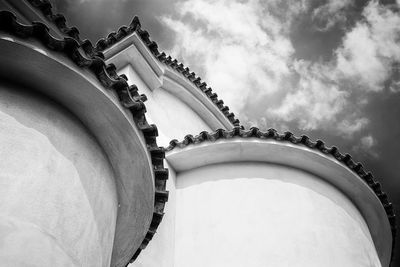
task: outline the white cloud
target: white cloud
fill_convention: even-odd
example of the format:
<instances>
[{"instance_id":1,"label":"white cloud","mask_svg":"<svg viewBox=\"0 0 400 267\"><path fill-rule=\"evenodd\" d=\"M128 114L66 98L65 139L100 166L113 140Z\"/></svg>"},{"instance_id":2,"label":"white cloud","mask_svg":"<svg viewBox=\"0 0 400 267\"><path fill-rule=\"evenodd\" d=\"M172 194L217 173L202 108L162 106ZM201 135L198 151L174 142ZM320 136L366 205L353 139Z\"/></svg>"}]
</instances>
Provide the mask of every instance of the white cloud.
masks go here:
<instances>
[{"instance_id":1,"label":"white cloud","mask_svg":"<svg viewBox=\"0 0 400 267\"><path fill-rule=\"evenodd\" d=\"M383 90L383 83L390 77L392 66L396 61L400 61L400 16L389 9L381 6L375 1L371 1L365 8L363 12L364 20L360 22L344 37L342 46L336 51L337 57L337 69L339 77L345 79L349 78L358 80L363 89L369 91L379 91Z\"/></svg>"},{"instance_id":2,"label":"white cloud","mask_svg":"<svg viewBox=\"0 0 400 267\"><path fill-rule=\"evenodd\" d=\"M354 0L330 0L324 4L320 6L312 11L312 15L311 17L315 24L317 30L324 31L330 30L334 26L339 23L343 24L347 20L346 11L349 6L353 5Z\"/></svg>"},{"instance_id":3,"label":"white cloud","mask_svg":"<svg viewBox=\"0 0 400 267\"><path fill-rule=\"evenodd\" d=\"M354 151L358 153L362 153L367 154L376 158L380 157L379 156L379 155L374 149L377 143L375 139L372 135L366 135L361 138L359 144L354 146L353 149Z\"/></svg>"},{"instance_id":4,"label":"white cloud","mask_svg":"<svg viewBox=\"0 0 400 267\"><path fill-rule=\"evenodd\" d=\"M172 54L196 70L201 70L204 75L204 79L241 118L263 125L285 128L290 123L296 123L299 129L306 130L325 129L349 137L365 128L368 124L368 119L362 116L361 107L368 102L365 92L382 92L384 83L390 76L393 63L400 60L400 17L389 9L381 6L375 1L371 1L364 9L362 19L344 35L341 45L337 48L331 61L327 62L312 62L295 59L294 54L295 50L289 36L292 24L309 8L308 1L273 1L243 0L239 1L217 0L188 0L178 5L178 18L162 18L163 22L175 31L176 39ZM314 16L321 16L343 10L353 2L349 0L339 4L335 1L330 1L315 12ZM359 99L356 104L352 103L354 98Z\"/></svg>"},{"instance_id":5,"label":"white cloud","mask_svg":"<svg viewBox=\"0 0 400 267\"><path fill-rule=\"evenodd\" d=\"M176 31L177 36L176 45L172 52L186 62L198 69L203 69L206 76L205 80L214 87L219 89L217 91L227 103L235 103L234 107L239 110L245 105L244 100L256 89L261 94L273 93L280 89L279 85L290 73L288 62L294 50L290 41L282 35L283 28L282 23L272 16L267 14L264 17L264 12L259 1L240 2L226 1L202 1L190 0L182 4L179 10L181 16L190 15L198 22L203 23L207 26L199 29L195 22L187 23L169 18L163 18L164 23Z\"/></svg>"},{"instance_id":6,"label":"white cloud","mask_svg":"<svg viewBox=\"0 0 400 267\"><path fill-rule=\"evenodd\" d=\"M370 135L366 136L365 136L361 138L361 145L362 145L364 149L371 149L375 144L375 139Z\"/></svg>"},{"instance_id":7,"label":"white cloud","mask_svg":"<svg viewBox=\"0 0 400 267\"><path fill-rule=\"evenodd\" d=\"M340 121L337 125L337 129L339 133L343 134L343 137L348 138L349 138L355 133L365 128L369 121L367 118L354 116L350 116L350 117Z\"/></svg>"},{"instance_id":8,"label":"white cloud","mask_svg":"<svg viewBox=\"0 0 400 267\"><path fill-rule=\"evenodd\" d=\"M389 88L392 93L400 93L400 81L393 81L390 86Z\"/></svg>"},{"instance_id":9,"label":"white cloud","mask_svg":"<svg viewBox=\"0 0 400 267\"><path fill-rule=\"evenodd\" d=\"M381 90L381 82L385 80L387 76L387 72L385 70L385 63L378 57L375 43L372 41L368 25L364 24L360 24L346 35L342 46L337 52L337 69L343 77L347 78L349 77L359 79L363 82L366 89L370 89L374 91L378 91Z\"/></svg>"},{"instance_id":10,"label":"white cloud","mask_svg":"<svg viewBox=\"0 0 400 267\"><path fill-rule=\"evenodd\" d=\"M295 89L288 92L278 108L270 109L269 113L285 121L296 119L300 129L309 130L324 127L328 127L328 125L334 123L336 119L336 115L342 111L347 103L348 92L340 90L336 84L332 82L324 75L324 71L319 68L322 66L314 65L304 61L293 61L294 70L299 76L299 80L296 85Z\"/></svg>"}]
</instances>

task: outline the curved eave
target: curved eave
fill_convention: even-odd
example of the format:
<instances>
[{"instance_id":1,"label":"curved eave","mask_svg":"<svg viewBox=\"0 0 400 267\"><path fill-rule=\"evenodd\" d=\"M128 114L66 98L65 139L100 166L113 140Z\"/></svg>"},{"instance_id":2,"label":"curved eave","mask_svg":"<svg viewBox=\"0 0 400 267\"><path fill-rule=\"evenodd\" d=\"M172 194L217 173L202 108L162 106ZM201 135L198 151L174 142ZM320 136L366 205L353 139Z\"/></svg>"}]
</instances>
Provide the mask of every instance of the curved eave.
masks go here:
<instances>
[{"instance_id":1,"label":"curved eave","mask_svg":"<svg viewBox=\"0 0 400 267\"><path fill-rule=\"evenodd\" d=\"M382 266L389 266L391 261L396 229L395 228L395 217L392 205L389 201L386 194L382 192L380 184L375 181L371 173L365 171L362 165L353 161L350 155L342 155L336 147L327 148L321 140L314 142L310 141L308 137L302 136L298 138L289 133L279 134L273 129L263 132L256 128L244 130L237 127L230 131L218 130L212 133L203 132L194 137L188 134L182 142L172 140L167 150L166 158L175 171L182 172L207 165L231 162L263 162L288 166L308 172L320 177L340 190L353 202L360 211L366 221L382 264Z\"/></svg>"},{"instance_id":2,"label":"curved eave","mask_svg":"<svg viewBox=\"0 0 400 267\"><path fill-rule=\"evenodd\" d=\"M130 64L134 70L138 73L150 90L154 90L158 88L162 88L184 103L203 119L202 120L209 125L211 129L225 128L226 129L232 129L234 124L225 116L216 103L181 74L168 66L161 63L157 59L151 52L141 39L136 31L114 45L108 48L103 52L107 62L114 64L120 69Z\"/></svg>"},{"instance_id":3,"label":"curved eave","mask_svg":"<svg viewBox=\"0 0 400 267\"><path fill-rule=\"evenodd\" d=\"M158 50L158 46L156 42L151 40L148 32L142 29L139 19L135 16L130 25L120 27L117 32L112 32L105 38L100 39L96 44L96 51L100 51L106 54L110 51L112 51L114 46L121 46L121 42L135 33L140 39L154 58L168 68L178 74L200 92L202 92L218 109L233 126L239 126L240 122L233 113L229 111L229 107L225 105L223 100L218 99L218 95L212 91L212 88L208 87L206 83L202 81L200 77L199 77L187 67L180 63L175 59Z\"/></svg>"},{"instance_id":4,"label":"curved eave","mask_svg":"<svg viewBox=\"0 0 400 267\"><path fill-rule=\"evenodd\" d=\"M0 11L0 43L2 50L0 64L2 81L16 82L41 93L60 103L72 112L89 128L105 151L115 172L117 180L116 184L122 188L119 194L121 207L118 212L117 230L114 248L122 247L127 248L113 261L115 266L123 266L136 257L152 238L161 220L168 193L165 189L165 183L168 176L168 170L163 167L164 151L156 144L157 128L153 125L148 125L145 116L144 96L140 96L134 86L129 87L125 79L115 73L115 68L111 65L106 65L103 59L99 55L88 53L74 38L57 39L49 34L49 29L43 23L35 23L31 25L25 25L18 22L14 14L7 11ZM135 190L135 183L140 183L142 180L149 195L143 198L143 205L151 205L150 209L155 211L144 217L143 230L138 229L138 235L129 229L135 228L129 211L131 202L136 196L131 192L124 190L130 188ZM133 168L132 161L142 162L141 168ZM137 244L142 245L135 245L129 244L130 240ZM132 178L136 173L138 177Z\"/></svg>"},{"instance_id":5,"label":"curved eave","mask_svg":"<svg viewBox=\"0 0 400 267\"><path fill-rule=\"evenodd\" d=\"M86 40L82 41L79 35L79 30L75 27L70 27L66 24L66 20L64 16L60 14L53 14L50 2L46 0L28 0L32 5L42 12L45 17L51 22L55 24L59 31L64 35L72 37L80 43L85 43L88 49L98 52L104 52L130 35L135 32L151 53L157 60L182 75L199 90L203 92L216 106L220 111L229 121L233 126L239 126L240 122L224 103L222 100L219 100L217 94L213 93L211 88L204 82L193 72L190 71L190 69L164 53L158 51L158 46L155 41L151 41L149 33L145 30L141 29L141 25L139 19L135 16L129 26L123 26L119 28L117 32L112 32L105 38L100 39L94 48L91 43Z\"/></svg>"}]
</instances>

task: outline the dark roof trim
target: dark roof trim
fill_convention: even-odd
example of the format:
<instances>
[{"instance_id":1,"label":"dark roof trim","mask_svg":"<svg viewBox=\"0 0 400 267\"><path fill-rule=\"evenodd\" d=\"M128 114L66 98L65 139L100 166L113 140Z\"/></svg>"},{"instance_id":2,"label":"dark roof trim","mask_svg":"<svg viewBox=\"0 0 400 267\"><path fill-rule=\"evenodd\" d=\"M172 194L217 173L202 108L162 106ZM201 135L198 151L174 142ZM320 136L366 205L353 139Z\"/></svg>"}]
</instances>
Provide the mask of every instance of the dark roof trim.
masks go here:
<instances>
[{"instance_id":1,"label":"dark roof trim","mask_svg":"<svg viewBox=\"0 0 400 267\"><path fill-rule=\"evenodd\" d=\"M170 141L170 145L166 148L166 151L170 151L176 148L184 148L190 145L194 145L206 142L214 142L220 140L227 140L235 138L257 138L267 140L271 140L284 142L288 142L292 144L304 146L311 149L316 150L325 155L330 155L339 162L347 167L361 178L374 192L381 202L385 210L391 226L392 235L393 239L392 246L394 249L394 245L396 233L396 220L392 203L390 203L386 194L382 191L380 183L376 182L372 174L366 171L361 163L356 163L349 154L341 154L336 146L326 147L323 141L319 140L315 142L311 141L309 137L303 135L299 137L294 136L291 132L287 132L280 134L274 129L270 129L264 132L255 127L245 130L239 127L236 127L229 131L219 129L211 133L204 131L196 136L190 135L186 135L181 143L175 139ZM393 257L393 248L392 250L392 259Z\"/></svg>"},{"instance_id":2,"label":"dark roof trim","mask_svg":"<svg viewBox=\"0 0 400 267\"><path fill-rule=\"evenodd\" d=\"M69 27L66 23L66 19L64 15L60 14L53 14L52 7L52 6L49 0L25 0L28 2L34 7L38 9L50 22L54 23L56 27L60 30L60 32L67 36L71 37L78 41L79 43L83 43L82 42L79 35L79 30L75 27Z\"/></svg>"},{"instance_id":3,"label":"dark roof trim","mask_svg":"<svg viewBox=\"0 0 400 267\"><path fill-rule=\"evenodd\" d=\"M168 56L163 52L159 52L157 43L151 40L149 33L141 28L141 24L137 16L135 16L129 26L123 26L119 28L117 32L112 32L105 38L100 39L96 44L96 51L103 51L120 41L132 33L136 32L141 39L155 57L161 62L165 64L184 76L210 99L229 120L234 126L240 126L240 121L236 119L234 113L229 111L229 107L224 105L224 101L219 99L217 94L213 92L211 87L207 87L207 84L200 79L195 73L190 71L190 69L168 55Z\"/></svg>"},{"instance_id":4,"label":"dark roof trim","mask_svg":"<svg viewBox=\"0 0 400 267\"><path fill-rule=\"evenodd\" d=\"M159 53L157 44L155 41L151 41L149 33L141 28L141 24L138 17L135 16L129 26L123 26L119 28L117 32L112 32L105 38L100 39L94 48L89 40L80 40L79 31L76 27L70 27L66 24L66 20L64 16L60 14L53 14L52 10L52 6L49 0L28 0L32 6L38 8L47 19L56 25L59 30L64 34L75 39L93 53L100 55L104 58L102 52L113 45L117 43L132 33L137 32L138 35L154 56L160 61L183 75L207 96L229 120L234 126L239 126L240 122L233 113L229 111L229 107L224 105L224 101L218 99L218 95L212 92L212 88L207 86L206 82L202 82L200 77L199 77L187 67L170 56L168 56L163 52Z\"/></svg>"},{"instance_id":5,"label":"dark roof trim","mask_svg":"<svg viewBox=\"0 0 400 267\"><path fill-rule=\"evenodd\" d=\"M155 199L153 216L150 227L139 249L135 251L130 261L131 262L136 259L142 249L144 249L152 238L163 216L165 203L168 199L168 191L166 191L166 181L168 178L168 169L164 168L163 161L165 157L165 153L163 148L157 146L156 139L158 135L157 127L154 125L149 125L145 116L146 109L144 103L146 96L138 94L138 90L135 85L129 86L126 77L117 75L114 64L106 65L103 58L91 49L87 49L86 42L80 42L73 38L66 37L63 40L57 39L50 35L48 27L44 24L39 22L35 22L31 25L25 25L18 22L16 16L12 13L8 11L0 11L0 31L25 39L29 38L37 40L48 49L62 54L67 57L80 67L88 70L94 74L104 87L114 91L118 94L121 104L130 110L134 121L139 130L141 130L145 139L146 145L151 157L155 178Z\"/></svg>"}]
</instances>

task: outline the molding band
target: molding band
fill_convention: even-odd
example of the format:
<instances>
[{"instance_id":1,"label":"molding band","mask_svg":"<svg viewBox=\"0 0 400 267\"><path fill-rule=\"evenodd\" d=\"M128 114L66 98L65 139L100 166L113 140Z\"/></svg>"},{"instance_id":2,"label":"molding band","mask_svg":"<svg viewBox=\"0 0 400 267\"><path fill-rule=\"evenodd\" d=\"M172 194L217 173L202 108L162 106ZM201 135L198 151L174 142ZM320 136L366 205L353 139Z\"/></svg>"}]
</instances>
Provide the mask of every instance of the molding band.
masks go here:
<instances>
[{"instance_id":1,"label":"molding band","mask_svg":"<svg viewBox=\"0 0 400 267\"><path fill-rule=\"evenodd\" d=\"M204 131L195 136L191 135L186 135L182 141L172 140L166 150L170 155L174 154L176 149L184 149L190 146L200 145L204 143L211 143L220 141L238 139L258 139L290 143L291 145L302 146L333 159L354 173L363 180L374 193L381 203L384 209L390 224L392 239L392 247L391 262L393 259L393 254L395 242L396 230L396 217L394 213L394 209L386 194L382 191L381 184L375 180L374 176L369 172L366 171L361 163L354 161L350 155L340 153L338 148L334 146L328 148L323 141L319 140L314 142L310 140L310 138L304 135L297 137L290 132L286 132L280 135L275 129L270 129L264 132L255 127L245 130L240 127L236 127L229 131L219 129L211 133Z\"/></svg>"},{"instance_id":2,"label":"molding band","mask_svg":"<svg viewBox=\"0 0 400 267\"><path fill-rule=\"evenodd\" d=\"M129 110L137 127L143 134L153 167L155 183L155 195L154 210L150 227L140 247L134 252L130 262L133 262L140 253L141 250L145 248L155 233L158 226L162 220L165 203L168 199L168 193L165 189L168 176L168 169L164 168L163 161L165 157L165 153L163 148L157 146L156 139L158 135L157 127L154 125L149 125L145 116L146 109L143 102L147 99L145 95L139 95L136 85L129 86L124 75L118 76L115 70L115 66L111 64L106 65L101 54L89 49L87 45L89 41L80 42L73 38L67 37L62 40L57 39L50 35L49 29L45 24L38 22L33 22L32 25L25 25L18 22L16 16L12 13L8 11L0 11L0 32L4 32L20 38L26 39L30 38L38 41L48 49L62 54L71 60L78 66L89 71L94 74L104 87L116 92L122 105Z\"/></svg>"}]
</instances>

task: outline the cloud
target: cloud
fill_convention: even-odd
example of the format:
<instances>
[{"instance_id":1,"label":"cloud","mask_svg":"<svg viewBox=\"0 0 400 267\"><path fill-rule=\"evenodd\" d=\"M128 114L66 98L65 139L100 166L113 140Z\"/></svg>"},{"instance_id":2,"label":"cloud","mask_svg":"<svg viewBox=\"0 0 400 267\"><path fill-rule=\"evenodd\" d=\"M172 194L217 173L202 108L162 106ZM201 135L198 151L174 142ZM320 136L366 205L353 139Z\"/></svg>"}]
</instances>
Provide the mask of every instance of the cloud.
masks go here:
<instances>
[{"instance_id":1,"label":"cloud","mask_svg":"<svg viewBox=\"0 0 400 267\"><path fill-rule=\"evenodd\" d=\"M337 69L339 78L356 79L359 81L359 85L365 90L370 91L380 91L384 88L383 83L392 75L392 65L400 61L400 16L389 9L379 5L376 1L371 1L365 8L363 12L363 21L357 23L353 29L344 37L342 46L336 51L337 59Z\"/></svg>"},{"instance_id":2,"label":"cloud","mask_svg":"<svg viewBox=\"0 0 400 267\"><path fill-rule=\"evenodd\" d=\"M371 135L369 134L365 136L364 136L360 139L360 143L354 146L353 146L352 150L358 153L359 153L374 157L374 158L378 158L379 157L379 153L376 152L374 148L376 147L377 143L376 139Z\"/></svg>"},{"instance_id":3,"label":"cloud","mask_svg":"<svg viewBox=\"0 0 400 267\"><path fill-rule=\"evenodd\" d=\"M240 1L212 0L205 1L189 0L177 4L177 14L174 18L162 17L162 22L175 32L175 45L171 53L199 72L233 110L238 112L246 127L250 122L285 129L289 123L301 130L326 130L350 138L367 127L369 122L368 118L364 117L362 109L368 102L369 94L383 91L385 82L390 78L393 66L400 59L400 45L399 41L400 17L388 8L380 5L375 1L368 2L361 15L361 20L345 32L341 44L334 50L332 59L326 62L320 61L313 62L295 58L295 49L290 38L290 33L293 23L309 12L309 1L270 1L244 0ZM352 4L351 0L342 2L330 1L314 10L314 18L326 16L324 28L331 27L338 19L337 12L345 14L346 7ZM397 84L393 83L394 91Z\"/></svg>"},{"instance_id":4,"label":"cloud","mask_svg":"<svg viewBox=\"0 0 400 267\"><path fill-rule=\"evenodd\" d=\"M361 137L361 144L365 149L369 149L373 147L375 145L375 141L373 137L370 135L366 136L365 135L362 139Z\"/></svg>"},{"instance_id":5,"label":"cloud","mask_svg":"<svg viewBox=\"0 0 400 267\"><path fill-rule=\"evenodd\" d=\"M287 92L284 98L278 107L269 109L269 113L279 119L286 121L292 120L295 115L300 129L307 130L314 129L321 127L321 123L326 124L331 124L337 114L342 111L347 103L348 92L340 90L336 84L330 81L329 77L326 77L324 73L318 65L313 65L308 62L300 60L293 62L293 69L299 76L295 89Z\"/></svg>"},{"instance_id":6,"label":"cloud","mask_svg":"<svg viewBox=\"0 0 400 267\"><path fill-rule=\"evenodd\" d=\"M205 75L206 81L214 87L219 88L218 92L227 103L235 103L235 107L240 110L245 105L244 99L248 98L256 89L261 94L273 93L279 90L279 85L290 72L287 62L293 53L293 48L289 40L280 33L285 30L280 22L274 16L268 15L261 5L259 1L238 2L228 1L199 1L191 0L183 3L178 10L182 18L189 15L194 19L190 23L163 17L164 23L176 32L176 45L172 52L184 61L189 63L194 69L198 69ZM199 24L204 26L198 28Z\"/></svg>"},{"instance_id":7,"label":"cloud","mask_svg":"<svg viewBox=\"0 0 400 267\"><path fill-rule=\"evenodd\" d=\"M343 25L347 19L346 12L348 8L354 4L354 0L340 0L342 1L334 0L330 0L324 4L316 8L312 12L312 19L315 24L315 28L320 31L327 31L336 25L339 24Z\"/></svg>"},{"instance_id":8,"label":"cloud","mask_svg":"<svg viewBox=\"0 0 400 267\"><path fill-rule=\"evenodd\" d=\"M400 93L400 81L393 81L390 86L389 88L392 93Z\"/></svg>"}]
</instances>

